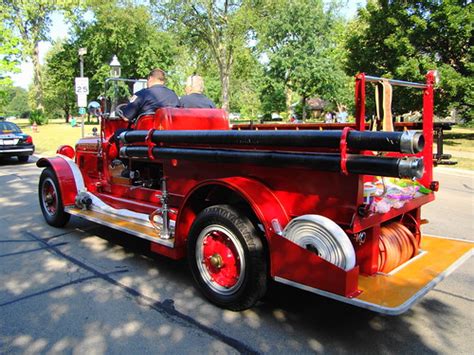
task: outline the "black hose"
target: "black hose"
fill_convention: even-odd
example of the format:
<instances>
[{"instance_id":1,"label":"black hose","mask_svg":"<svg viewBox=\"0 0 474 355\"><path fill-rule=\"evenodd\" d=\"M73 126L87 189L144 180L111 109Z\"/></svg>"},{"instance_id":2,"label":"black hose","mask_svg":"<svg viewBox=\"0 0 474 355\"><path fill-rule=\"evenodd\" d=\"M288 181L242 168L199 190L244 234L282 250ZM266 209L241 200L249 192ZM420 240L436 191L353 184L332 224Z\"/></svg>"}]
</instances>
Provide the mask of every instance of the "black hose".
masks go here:
<instances>
[{"instance_id":1,"label":"black hose","mask_svg":"<svg viewBox=\"0 0 474 355\"><path fill-rule=\"evenodd\" d=\"M338 149L340 145L342 131L299 130L258 131L244 130L240 131L228 130L183 130L169 131L165 130L157 131L153 133L151 140L157 144L196 144L219 145L266 146L297 147L329 148ZM399 152L413 154L420 152L424 146L424 139L422 133L413 131L395 132L383 132L361 131L351 130L347 136L347 145L349 149ZM149 131L139 130L141 131L128 131L121 134L120 138L125 144L129 143L144 142Z\"/></svg>"},{"instance_id":2,"label":"black hose","mask_svg":"<svg viewBox=\"0 0 474 355\"><path fill-rule=\"evenodd\" d=\"M294 167L300 167L324 171L341 172L341 156L337 154L282 153L278 152L262 151L224 150L184 148L173 148L153 147L152 152L154 157L160 159L181 159L213 163L250 164L283 168ZM418 158L387 158L350 154L347 159L347 173L397 177L420 178L423 173L423 160ZM120 154L123 157L148 158L148 148L144 146L127 146L121 148Z\"/></svg>"}]
</instances>

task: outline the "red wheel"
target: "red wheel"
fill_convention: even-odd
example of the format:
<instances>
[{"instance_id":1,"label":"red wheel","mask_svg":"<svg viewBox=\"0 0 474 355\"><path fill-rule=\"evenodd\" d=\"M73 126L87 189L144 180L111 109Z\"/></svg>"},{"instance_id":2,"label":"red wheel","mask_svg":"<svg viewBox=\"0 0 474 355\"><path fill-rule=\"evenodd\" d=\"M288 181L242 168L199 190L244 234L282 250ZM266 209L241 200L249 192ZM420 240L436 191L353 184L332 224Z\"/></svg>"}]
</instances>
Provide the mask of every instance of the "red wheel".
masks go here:
<instances>
[{"instance_id":1,"label":"red wheel","mask_svg":"<svg viewBox=\"0 0 474 355\"><path fill-rule=\"evenodd\" d=\"M48 224L57 227L62 227L69 221L70 215L64 211L59 185L55 173L49 167L42 172L40 178L38 192L40 206L44 217Z\"/></svg>"},{"instance_id":2,"label":"red wheel","mask_svg":"<svg viewBox=\"0 0 474 355\"><path fill-rule=\"evenodd\" d=\"M201 274L204 280L211 289L223 295L230 294L240 287L243 281L243 276L245 273L245 260L244 251L240 242L234 234L229 230L220 225L211 225L202 230L198 237L196 245L196 261Z\"/></svg>"},{"instance_id":3,"label":"red wheel","mask_svg":"<svg viewBox=\"0 0 474 355\"><path fill-rule=\"evenodd\" d=\"M255 228L247 217L230 206L224 205L207 207L197 217L191 228L188 241L188 256L191 270L199 288L207 298L217 305L233 310L242 310L250 307L263 296L266 290L267 278L267 270L262 241Z\"/></svg>"}]
</instances>

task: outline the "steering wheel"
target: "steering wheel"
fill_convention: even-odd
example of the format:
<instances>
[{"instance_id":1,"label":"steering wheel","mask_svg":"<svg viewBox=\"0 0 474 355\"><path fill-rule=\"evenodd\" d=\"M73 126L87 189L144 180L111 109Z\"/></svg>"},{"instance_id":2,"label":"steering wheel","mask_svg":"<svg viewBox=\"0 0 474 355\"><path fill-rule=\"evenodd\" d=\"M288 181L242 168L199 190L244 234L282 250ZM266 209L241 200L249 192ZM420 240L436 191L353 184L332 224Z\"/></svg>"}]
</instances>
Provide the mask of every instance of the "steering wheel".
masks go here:
<instances>
[{"instance_id":1,"label":"steering wheel","mask_svg":"<svg viewBox=\"0 0 474 355\"><path fill-rule=\"evenodd\" d=\"M116 114L118 114L119 117L126 120L127 121L129 121L128 118L127 118L123 115L122 110L127 104L128 103L122 103L124 104L120 104L116 106L115 110Z\"/></svg>"}]
</instances>

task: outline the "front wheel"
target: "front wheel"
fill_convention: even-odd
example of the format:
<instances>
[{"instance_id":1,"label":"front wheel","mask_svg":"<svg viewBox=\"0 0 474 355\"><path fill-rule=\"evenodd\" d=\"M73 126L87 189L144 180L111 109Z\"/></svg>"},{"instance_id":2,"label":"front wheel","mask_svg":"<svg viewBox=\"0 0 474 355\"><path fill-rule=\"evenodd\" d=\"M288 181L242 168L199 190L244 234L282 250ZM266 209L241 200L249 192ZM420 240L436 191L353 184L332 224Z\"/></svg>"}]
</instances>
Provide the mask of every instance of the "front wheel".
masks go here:
<instances>
[{"instance_id":1,"label":"front wheel","mask_svg":"<svg viewBox=\"0 0 474 355\"><path fill-rule=\"evenodd\" d=\"M70 214L64 211L61 194L58 181L54 171L50 168L45 168L41 174L39 183L38 192L40 206L44 217L47 223L55 227L63 227L70 220Z\"/></svg>"},{"instance_id":2,"label":"front wheel","mask_svg":"<svg viewBox=\"0 0 474 355\"><path fill-rule=\"evenodd\" d=\"M191 228L188 241L188 259L193 276L200 290L210 301L221 307L236 311L247 309L257 302L265 293L267 285L267 265L262 241L254 226L247 217L229 205L218 205L206 208L198 215Z\"/></svg>"}]
</instances>

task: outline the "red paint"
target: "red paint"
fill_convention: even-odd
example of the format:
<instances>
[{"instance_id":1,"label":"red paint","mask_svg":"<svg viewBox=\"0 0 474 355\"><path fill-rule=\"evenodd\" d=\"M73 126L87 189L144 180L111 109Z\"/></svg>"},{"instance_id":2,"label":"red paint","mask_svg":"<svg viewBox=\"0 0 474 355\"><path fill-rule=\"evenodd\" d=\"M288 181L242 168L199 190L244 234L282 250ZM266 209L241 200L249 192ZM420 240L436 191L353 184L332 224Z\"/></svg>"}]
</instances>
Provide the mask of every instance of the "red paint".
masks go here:
<instances>
[{"instance_id":1,"label":"red paint","mask_svg":"<svg viewBox=\"0 0 474 355\"><path fill-rule=\"evenodd\" d=\"M74 205L77 193L77 189L73 174L71 169L68 164L63 158L59 157L54 157L52 158L42 158L37 161L36 165L39 167L51 167L54 171L58 180L62 198L63 205L65 206Z\"/></svg>"},{"instance_id":2,"label":"red paint","mask_svg":"<svg viewBox=\"0 0 474 355\"><path fill-rule=\"evenodd\" d=\"M420 181L425 187L429 188L433 180L433 121L434 97L435 71L429 71L426 77L426 88L423 93L423 132L425 140L425 145L422 154L425 165L425 172Z\"/></svg>"},{"instance_id":3,"label":"red paint","mask_svg":"<svg viewBox=\"0 0 474 355\"><path fill-rule=\"evenodd\" d=\"M175 260L179 260L184 258L186 254L186 249L183 247L178 247L170 248L158 243L151 242L150 245L150 250L155 253L160 254Z\"/></svg>"},{"instance_id":4,"label":"red paint","mask_svg":"<svg viewBox=\"0 0 474 355\"><path fill-rule=\"evenodd\" d=\"M349 131L353 129L349 127L345 127L342 132L341 135L340 147L341 155L341 170L342 174L346 175L350 175L349 174L347 170L347 136L349 132Z\"/></svg>"},{"instance_id":5,"label":"red paint","mask_svg":"<svg viewBox=\"0 0 474 355\"><path fill-rule=\"evenodd\" d=\"M314 253L307 250L280 236L274 235L272 238L273 251L271 255L272 265L274 269L274 275L312 287L344 296L349 297L359 294L358 279L359 271L357 265L353 270L346 271L322 259Z\"/></svg>"},{"instance_id":6,"label":"red paint","mask_svg":"<svg viewBox=\"0 0 474 355\"><path fill-rule=\"evenodd\" d=\"M240 266L239 256L235 246L229 237L222 232L218 231L214 231L203 238L203 258L204 264L213 280L219 285L225 287L232 287L237 283L240 273L241 273ZM218 258L220 265L216 265L212 263L213 258Z\"/></svg>"},{"instance_id":7,"label":"red paint","mask_svg":"<svg viewBox=\"0 0 474 355\"><path fill-rule=\"evenodd\" d=\"M59 154L66 156L71 159L74 159L75 153L74 148L68 145L63 145L58 148L56 153Z\"/></svg>"},{"instance_id":8,"label":"red paint","mask_svg":"<svg viewBox=\"0 0 474 355\"><path fill-rule=\"evenodd\" d=\"M365 87L366 83L365 78L365 73L361 73L356 76L355 96L356 114L355 112L356 124L356 129L360 131L364 131L366 127L365 118L365 108L366 96Z\"/></svg>"}]
</instances>

